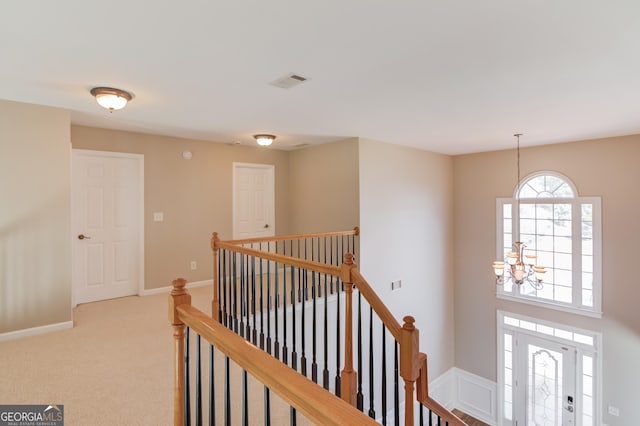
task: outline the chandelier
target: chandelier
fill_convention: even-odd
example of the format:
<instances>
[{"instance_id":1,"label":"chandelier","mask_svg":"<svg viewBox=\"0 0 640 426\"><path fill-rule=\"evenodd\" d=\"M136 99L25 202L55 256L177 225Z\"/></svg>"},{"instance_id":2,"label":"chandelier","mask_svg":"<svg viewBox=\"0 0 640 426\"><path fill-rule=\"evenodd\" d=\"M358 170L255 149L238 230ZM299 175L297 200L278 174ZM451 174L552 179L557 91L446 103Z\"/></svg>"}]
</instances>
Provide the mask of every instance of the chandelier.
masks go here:
<instances>
[{"instance_id":1,"label":"chandelier","mask_svg":"<svg viewBox=\"0 0 640 426\"><path fill-rule=\"evenodd\" d=\"M524 251L526 246L523 242L517 241L513 245L513 251L506 254L506 259L502 261L494 261L493 266L497 285L503 285L509 282L517 285L521 285L527 283L536 289L541 289L544 276L546 271L544 267L536 265L537 256L533 254L526 254ZM517 138L517 187L520 183L520 148L519 139L522 134L518 133L513 135ZM519 188L516 191L516 212L520 213Z\"/></svg>"}]
</instances>

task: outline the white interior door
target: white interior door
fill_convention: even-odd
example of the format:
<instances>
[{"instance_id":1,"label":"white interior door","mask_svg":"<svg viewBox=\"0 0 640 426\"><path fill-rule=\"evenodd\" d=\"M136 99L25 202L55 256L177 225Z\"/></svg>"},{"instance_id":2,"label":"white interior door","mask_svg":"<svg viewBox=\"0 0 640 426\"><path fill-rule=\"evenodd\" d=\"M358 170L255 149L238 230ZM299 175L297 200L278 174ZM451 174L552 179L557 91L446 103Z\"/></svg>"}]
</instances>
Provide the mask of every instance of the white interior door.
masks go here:
<instances>
[{"instance_id":1,"label":"white interior door","mask_svg":"<svg viewBox=\"0 0 640 426\"><path fill-rule=\"evenodd\" d=\"M262 237L267 237L275 235L274 165L240 163L233 163L233 238L238 239Z\"/></svg>"},{"instance_id":2,"label":"white interior door","mask_svg":"<svg viewBox=\"0 0 640 426\"><path fill-rule=\"evenodd\" d=\"M516 336L516 347L515 356L517 363L515 394L515 420L517 425L546 426L575 426L576 391L576 348L530 335L520 334Z\"/></svg>"},{"instance_id":3,"label":"white interior door","mask_svg":"<svg viewBox=\"0 0 640 426\"><path fill-rule=\"evenodd\" d=\"M143 232L143 155L124 154L82 150L73 150L72 163L72 184L73 276L74 304L127 296L136 294L142 282L143 252L142 236Z\"/></svg>"}]
</instances>

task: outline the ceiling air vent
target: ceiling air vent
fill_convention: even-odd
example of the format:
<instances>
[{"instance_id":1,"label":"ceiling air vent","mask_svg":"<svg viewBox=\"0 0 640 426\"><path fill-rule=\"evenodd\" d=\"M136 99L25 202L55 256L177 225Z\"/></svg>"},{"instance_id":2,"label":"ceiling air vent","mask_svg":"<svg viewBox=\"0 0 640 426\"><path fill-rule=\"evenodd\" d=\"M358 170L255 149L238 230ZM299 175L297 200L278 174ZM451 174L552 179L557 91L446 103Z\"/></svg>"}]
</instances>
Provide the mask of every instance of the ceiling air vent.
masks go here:
<instances>
[{"instance_id":1,"label":"ceiling air vent","mask_svg":"<svg viewBox=\"0 0 640 426\"><path fill-rule=\"evenodd\" d=\"M285 89L289 89L302 83L308 80L308 78L299 75L297 74L291 73L283 77L276 79L268 84Z\"/></svg>"}]
</instances>

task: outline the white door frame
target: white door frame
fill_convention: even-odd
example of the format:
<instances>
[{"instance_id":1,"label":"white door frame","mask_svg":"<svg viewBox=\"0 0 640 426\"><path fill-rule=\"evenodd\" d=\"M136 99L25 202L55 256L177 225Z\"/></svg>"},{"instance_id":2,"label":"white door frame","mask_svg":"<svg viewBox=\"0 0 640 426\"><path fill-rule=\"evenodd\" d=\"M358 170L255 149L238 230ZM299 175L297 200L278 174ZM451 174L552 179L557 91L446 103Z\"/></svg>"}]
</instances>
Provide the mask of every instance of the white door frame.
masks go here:
<instances>
[{"instance_id":1,"label":"white door frame","mask_svg":"<svg viewBox=\"0 0 640 426\"><path fill-rule=\"evenodd\" d=\"M271 235L275 235L276 231L275 226L275 165L267 164L233 162L232 165L232 174L233 178L232 185L232 219L233 223L232 225L233 239L238 239L238 230L237 217L238 213L236 203L237 202L236 198L237 180L236 173L237 169L242 167L266 170L270 175L271 184L270 189L271 194L270 210L269 214L273 223L270 227L271 229Z\"/></svg>"},{"instance_id":2,"label":"white door frame","mask_svg":"<svg viewBox=\"0 0 640 426\"><path fill-rule=\"evenodd\" d=\"M144 224L144 155L140 154L80 149L72 149L71 174L71 216L72 230L76 220L74 207L75 205L75 195L73 189L74 176L73 163L73 156L80 155L99 157L106 157L127 158L137 160L138 164L138 184L139 194L138 207L139 211L138 224L139 231L138 252L138 295L143 294L145 286L144 279L144 237L145 233ZM72 249L72 295L71 300L73 309L77 306L76 297L77 277L75 277L75 273L76 251ZM76 236L72 231L71 240L73 246Z\"/></svg>"},{"instance_id":3,"label":"white door frame","mask_svg":"<svg viewBox=\"0 0 640 426\"><path fill-rule=\"evenodd\" d=\"M551 341L571 346L577 350L576 369L576 383L574 405L576 412L576 425L581 426L581 416L582 382L580 373L583 369L582 355L592 357L594 362L593 369L593 420L595 425L602 425L602 398L603 392L602 381L602 333L531 317L504 311L497 310L497 388L498 392L497 403L497 426L502 426L510 423L504 420L505 390L505 348L504 335L506 331L513 336L515 333L539 337ZM519 323L517 325L507 324L506 317ZM516 361L512 358L512 367Z\"/></svg>"}]
</instances>

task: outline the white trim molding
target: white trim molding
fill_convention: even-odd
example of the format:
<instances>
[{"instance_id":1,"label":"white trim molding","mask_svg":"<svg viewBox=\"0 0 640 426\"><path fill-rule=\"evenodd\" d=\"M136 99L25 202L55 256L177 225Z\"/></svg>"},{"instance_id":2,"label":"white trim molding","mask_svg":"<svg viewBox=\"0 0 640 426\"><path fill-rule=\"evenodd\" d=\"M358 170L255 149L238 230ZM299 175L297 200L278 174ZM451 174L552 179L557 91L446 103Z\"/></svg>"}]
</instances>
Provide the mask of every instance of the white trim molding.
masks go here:
<instances>
[{"instance_id":1,"label":"white trim molding","mask_svg":"<svg viewBox=\"0 0 640 426\"><path fill-rule=\"evenodd\" d=\"M431 397L450 410L456 408L474 417L483 422L493 426L497 425L497 383L459 368L453 367L437 378L430 382L429 387L429 393Z\"/></svg>"},{"instance_id":2,"label":"white trim molding","mask_svg":"<svg viewBox=\"0 0 640 426\"><path fill-rule=\"evenodd\" d=\"M0 342L14 340L48 333L56 331L59 331L73 328L73 321L67 321L65 322L57 323L41 326L19 330L8 332L0 334Z\"/></svg>"}]
</instances>

